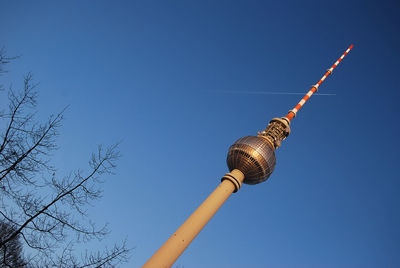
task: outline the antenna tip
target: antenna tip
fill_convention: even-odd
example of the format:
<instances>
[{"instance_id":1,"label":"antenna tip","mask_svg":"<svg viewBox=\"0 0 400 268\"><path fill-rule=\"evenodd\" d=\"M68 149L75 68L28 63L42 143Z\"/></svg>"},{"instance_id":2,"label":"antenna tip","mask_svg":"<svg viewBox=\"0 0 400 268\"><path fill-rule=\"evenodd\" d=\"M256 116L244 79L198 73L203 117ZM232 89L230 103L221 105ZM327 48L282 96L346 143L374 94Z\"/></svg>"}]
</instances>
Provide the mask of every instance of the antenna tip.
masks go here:
<instances>
[{"instance_id":1,"label":"antenna tip","mask_svg":"<svg viewBox=\"0 0 400 268\"><path fill-rule=\"evenodd\" d=\"M352 43L349 48L352 49L354 46Z\"/></svg>"}]
</instances>

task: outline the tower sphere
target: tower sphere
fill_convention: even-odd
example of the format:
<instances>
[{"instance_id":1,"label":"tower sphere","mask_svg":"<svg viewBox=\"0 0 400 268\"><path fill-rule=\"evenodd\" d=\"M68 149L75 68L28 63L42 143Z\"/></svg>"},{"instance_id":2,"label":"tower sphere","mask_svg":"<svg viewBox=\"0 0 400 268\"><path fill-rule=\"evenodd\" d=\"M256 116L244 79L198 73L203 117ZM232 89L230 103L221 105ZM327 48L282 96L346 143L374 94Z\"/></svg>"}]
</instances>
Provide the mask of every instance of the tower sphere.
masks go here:
<instances>
[{"instance_id":1,"label":"tower sphere","mask_svg":"<svg viewBox=\"0 0 400 268\"><path fill-rule=\"evenodd\" d=\"M244 183L249 184L257 184L268 179L274 169L276 161L273 145L263 137L257 136L246 136L236 141L229 149L227 159L228 167L230 171L237 169L241 171L245 176Z\"/></svg>"}]
</instances>

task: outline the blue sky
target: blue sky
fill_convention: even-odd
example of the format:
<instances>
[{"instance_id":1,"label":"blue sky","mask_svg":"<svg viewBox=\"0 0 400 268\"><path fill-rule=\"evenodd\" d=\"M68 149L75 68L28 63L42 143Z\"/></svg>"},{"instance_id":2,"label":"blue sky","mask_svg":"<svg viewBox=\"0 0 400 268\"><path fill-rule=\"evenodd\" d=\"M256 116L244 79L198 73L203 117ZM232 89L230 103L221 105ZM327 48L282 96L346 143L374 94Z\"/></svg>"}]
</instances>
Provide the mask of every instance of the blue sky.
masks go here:
<instances>
[{"instance_id":1,"label":"blue sky","mask_svg":"<svg viewBox=\"0 0 400 268\"><path fill-rule=\"evenodd\" d=\"M62 175L75 168L85 169L90 153L99 144L110 144L121 140L121 159L115 176L106 178L104 196L91 210L91 218L98 222L108 222L113 231L103 245L127 237L129 246L135 248L130 262L122 267L140 267L214 189L227 171L225 160L228 148L237 139L264 129L271 118L284 115L301 99L302 95L274 95L232 94L227 91L254 92L306 92L353 42L355 47L320 88L320 93L332 93L336 96L313 96L293 121L291 135L276 152L277 166L269 180L256 186L246 185L229 199L175 264L191 267L399 267L400 211L398 168L399 128L396 114L399 96L399 4L393 1L223 1L1 1L1 45L12 55L23 56L8 67L10 72L0 81L18 88L25 73L32 71L39 84L39 116L44 117L69 105L59 141L60 148L53 159ZM6 104L3 92L1 104Z\"/></svg>"}]
</instances>

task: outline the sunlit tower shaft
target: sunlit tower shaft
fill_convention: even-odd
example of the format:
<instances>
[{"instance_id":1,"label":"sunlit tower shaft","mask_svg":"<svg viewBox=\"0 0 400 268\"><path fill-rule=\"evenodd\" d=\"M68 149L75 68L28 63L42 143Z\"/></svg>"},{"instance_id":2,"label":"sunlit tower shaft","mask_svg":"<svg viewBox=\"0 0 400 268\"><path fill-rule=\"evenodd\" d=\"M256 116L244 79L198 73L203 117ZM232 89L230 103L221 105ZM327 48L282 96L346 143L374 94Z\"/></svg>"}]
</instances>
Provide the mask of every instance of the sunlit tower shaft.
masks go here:
<instances>
[{"instance_id":1,"label":"sunlit tower shaft","mask_svg":"<svg viewBox=\"0 0 400 268\"><path fill-rule=\"evenodd\" d=\"M353 47L352 44L315 85L310 90L302 99L285 117L272 119L265 130L258 132L258 136L248 136L241 138L234 143L229 149L227 157L227 164L230 172L224 175L219 186L209 196L142 267L151 268L171 267L177 259L232 193L237 192L243 183L250 184L257 184L268 179L274 169L276 161L275 154L275 149L281 146L281 142L289 136L290 132L290 122L305 103L318 89L322 83L332 72Z\"/></svg>"}]
</instances>

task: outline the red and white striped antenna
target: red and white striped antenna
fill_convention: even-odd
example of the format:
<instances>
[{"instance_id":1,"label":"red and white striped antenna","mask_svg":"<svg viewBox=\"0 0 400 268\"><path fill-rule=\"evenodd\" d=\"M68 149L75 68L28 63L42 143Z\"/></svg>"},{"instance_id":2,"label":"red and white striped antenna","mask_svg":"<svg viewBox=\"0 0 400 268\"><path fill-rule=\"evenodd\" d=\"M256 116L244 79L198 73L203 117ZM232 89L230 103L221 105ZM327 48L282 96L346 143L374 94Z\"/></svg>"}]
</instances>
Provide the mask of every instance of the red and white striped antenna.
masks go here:
<instances>
[{"instance_id":1,"label":"red and white striped antenna","mask_svg":"<svg viewBox=\"0 0 400 268\"><path fill-rule=\"evenodd\" d=\"M290 126L291 120L295 117L297 113L301 108L315 92L317 92L319 87L322 83L333 71L341 61L350 51L354 47L351 45L335 63L327 71L317 84L313 85L309 91L300 101L294 108L289 111L287 115L281 118L273 118L269 123L266 129L261 132L258 132L258 136L266 139L272 144L275 149L281 146L281 142L289 136L290 132Z\"/></svg>"},{"instance_id":2,"label":"red and white striped antenna","mask_svg":"<svg viewBox=\"0 0 400 268\"><path fill-rule=\"evenodd\" d=\"M293 109L291 109L285 117L286 118L290 121L295 117L297 113L301 108L315 92L317 92L319 87L322 83L333 71L341 61L350 51L353 47L353 45L351 45L343 54L332 66L333 67L329 68L322 78L318 81L318 83L313 86L310 90L300 101Z\"/></svg>"}]
</instances>

